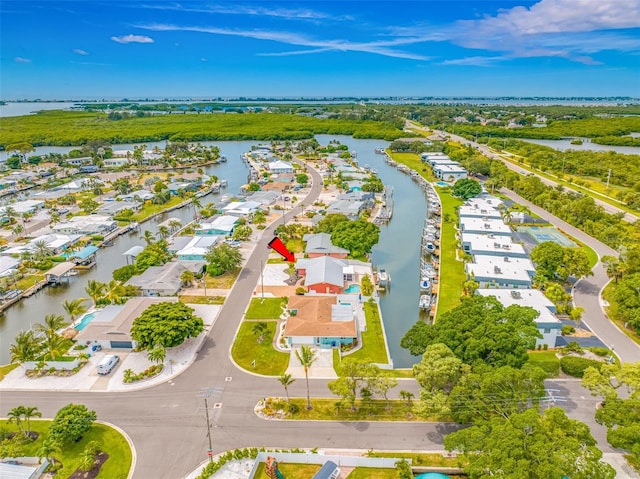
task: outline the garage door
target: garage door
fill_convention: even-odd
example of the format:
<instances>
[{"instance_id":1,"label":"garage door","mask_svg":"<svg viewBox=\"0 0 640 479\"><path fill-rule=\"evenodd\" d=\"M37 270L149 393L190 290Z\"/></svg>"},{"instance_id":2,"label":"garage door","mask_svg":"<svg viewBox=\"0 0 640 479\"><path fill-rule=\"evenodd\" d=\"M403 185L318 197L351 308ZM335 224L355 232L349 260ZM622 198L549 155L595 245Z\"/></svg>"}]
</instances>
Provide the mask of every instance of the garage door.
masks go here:
<instances>
[{"instance_id":1,"label":"garage door","mask_svg":"<svg viewBox=\"0 0 640 479\"><path fill-rule=\"evenodd\" d=\"M133 349L132 342L133 341L110 341L111 348L114 349Z\"/></svg>"}]
</instances>

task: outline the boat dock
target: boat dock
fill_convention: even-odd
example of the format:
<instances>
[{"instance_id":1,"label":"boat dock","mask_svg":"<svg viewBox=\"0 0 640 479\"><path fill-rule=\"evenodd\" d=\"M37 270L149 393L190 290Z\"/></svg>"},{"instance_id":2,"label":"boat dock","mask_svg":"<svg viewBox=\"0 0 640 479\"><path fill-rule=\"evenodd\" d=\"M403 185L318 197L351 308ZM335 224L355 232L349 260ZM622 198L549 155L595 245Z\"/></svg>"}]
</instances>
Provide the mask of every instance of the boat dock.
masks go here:
<instances>
[{"instance_id":1,"label":"boat dock","mask_svg":"<svg viewBox=\"0 0 640 479\"><path fill-rule=\"evenodd\" d=\"M393 188L389 186L385 188L381 207L373 222L376 224L384 224L388 223L391 219L393 214L394 205L393 198Z\"/></svg>"}]
</instances>

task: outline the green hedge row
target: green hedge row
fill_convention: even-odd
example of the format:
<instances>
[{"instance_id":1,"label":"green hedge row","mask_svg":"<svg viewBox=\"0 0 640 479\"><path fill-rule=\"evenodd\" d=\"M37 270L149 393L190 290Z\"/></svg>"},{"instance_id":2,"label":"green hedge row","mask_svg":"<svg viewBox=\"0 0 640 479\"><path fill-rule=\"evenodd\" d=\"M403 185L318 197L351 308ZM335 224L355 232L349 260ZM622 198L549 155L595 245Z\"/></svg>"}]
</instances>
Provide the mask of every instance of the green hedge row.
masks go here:
<instances>
[{"instance_id":1,"label":"green hedge row","mask_svg":"<svg viewBox=\"0 0 640 479\"><path fill-rule=\"evenodd\" d=\"M565 356L560 359L560 366L562 371L566 374L575 377L582 378L587 367L594 367L599 370L603 363L599 361L576 356Z\"/></svg>"}]
</instances>

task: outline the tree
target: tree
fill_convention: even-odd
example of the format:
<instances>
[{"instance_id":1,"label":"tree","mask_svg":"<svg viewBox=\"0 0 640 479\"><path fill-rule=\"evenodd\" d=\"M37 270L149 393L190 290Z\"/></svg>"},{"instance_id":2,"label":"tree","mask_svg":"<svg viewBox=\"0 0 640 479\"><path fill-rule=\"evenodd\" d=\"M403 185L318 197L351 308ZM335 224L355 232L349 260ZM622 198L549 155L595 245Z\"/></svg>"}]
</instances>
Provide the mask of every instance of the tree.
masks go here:
<instances>
[{"instance_id":1,"label":"tree","mask_svg":"<svg viewBox=\"0 0 640 479\"><path fill-rule=\"evenodd\" d=\"M558 312L562 314L566 314L569 310L572 299L571 294L567 292L563 286L557 283L551 282L546 285L544 292L545 296L554 303L556 307Z\"/></svg>"},{"instance_id":2,"label":"tree","mask_svg":"<svg viewBox=\"0 0 640 479\"><path fill-rule=\"evenodd\" d=\"M90 430L97 417L95 411L90 410L84 405L71 403L60 409L49 427L47 438L62 445L80 440L84 434Z\"/></svg>"},{"instance_id":3,"label":"tree","mask_svg":"<svg viewBox=\"0 0 640 479\"><path fill-rule=\"evenodd\" d=\"M244 241L248 240L253 232L252 228L247 225L240 225L235 228L233 232L232 238L235 240Z\"/></svg>"},{"instance_id":4,"label":"tree","mask_svg":"<svg viewBox=\"0 0 640 479\"><path fill-rule=\"evenodd\" d=\"M304 369L306 381L307 395L307 409L311 410L312 408L310 400L310 394L308 373L309 369L312 365L317 359L316 354L308 345L303 345L300 350L296 350L295 353L298 360Z\"/></svg>"},{"instance_id":5,"label":"tree","mask_svg":"<svg viewBox=\"0 0 640 479\"><path fill-rule=\"evenodd\" d=\"M328 386L331 392L341 397L345 405L349 405L352 410L356 410L355 403L357 396L359 390L362 394L363 389L369 392L373 389L374 382L380 375L380 371L378 367L370 363L360 360L356 360L346 359L339 364L338 369L339 377L335 380L330 382Z\"/></svg>"},{"instance_id":6,"label":"tree","mask_svg":"<svg viewBox=\"0 0 640 479\"><path fill-rule=\"evenodd\" d=\"M9 424L15 423L21 435L26 435L25 430L22 424L23 419L23 415L25 407L23 406L18 406L13 408L8 412L7 416Z\"/></svg>"},{"instance_id":7,"label":"tree","mask_svg":"<svg viewBox=\"0 0 640 479\"><path fill-rule=\"evenodd\" d=\"M202 319L193 315L194 310L180 302L165 302L149 306L139 317L134 320L131 331L132 338L137 341L141 349L147 349L159 344L166 348L178 346L188 338L198 336L204 329L204 324Z\"/></svg>"},{"instance_id":8,"label":"tree","mask_svg":"<svg viewBox=\"0 0 640 479\"><path fill-rule=\"evenodd\" d=\"M366 274L362 277L361 282L361 291L363 296L371 296L373 292L374 288L371 278L368 274Z\"/></svg>"},{"instance_id":9,"label":"tree","mask_svg":"<svg viewBox=\"0 0 640 479\"><path fill-rule=\"evenodd\" d=\"M155 237L153 233L149 230L145 230L143 234L144 235L139 238L143 240L144 240L147 245L148 246L152 244L155 240Z\"/></svg>"},{"instance_id":10,"label":"tree","mask_svg":"<svg viewBox=\"0 0 640 479\"><path fill-rule=\"evenodd\" d=\"M192 271L188 270L185 270L181 273L180 278L182 284L187 285L191 285L195 277L195 275Z\"/></svg>"},{"instance_id":11,"label":"tree","mask_svg":"<svg viewBox=\"0 0 640 479\"><path fill-rule=\"evenodd\" d=\"M614 279L616 285L622 277L625 271L624 264L619 261L619 259L613 256L606 255L601 257L601 261L603 265L606 269L606 273L609 278Z\"/></svg>"},{"instance_id":12,"label":"tree","mask_svg":"<svg viewBox=\"0 0 640 479\"><path fill-rule=\"evenodd\" d=\"M38 456L40 459L44 458L48 460L51 464L55 464L57 459L52 455L61 453L63 447L57 442L48 437L43 441L43 442L41 447L38 452Z\"/></svg>"},{"instance_id":13,"label":"tree","mask_svg":"<svg viewBox=\"0 0 640 479\"><path fill-rule=\"evenodd\" d=\"M95 453L88 449L84 449L80 454L78 458L79 458L79 463L78 467L83 471L87 471L91 470L95 463Z\"/></svg>"},{"instance_id":14,"label":"tree","mask_svg":"<svg viewBox=\"0 0 640 479\"><path fill-rule=\"evenodd\" d=\"M280 383L284 387L287 399L287 402L291 402L290 401L288 390L288 387L295 382L295 378L294 380L291 375L292 374L284 373L277 378Z\"/></svg>"},{"instance_id":15,"label":"tree","mask_svg":"<svg viewBox=\"0 0 640 479\"><path fill-rule=\"evenodd\" d=\"M482 187L478 181L470 178L467 178L458 180L454 185L452 192L454 196L460 197L464 200L474 197L478 195L482 192Z\"/></svg>"},{"instance_id":16,"label":"tree","mask_svg":"<svg viewBox=\"0 0 640 479\"><path fill-rule=\"evenodd\" d=\"M352 256L358 257L370 252L374 245L378 244L380 227L363 219L359 219L354 221L340 222L333 230L331 234L331 242L335 245L349 250Z\"/></svg>"},{"instance_id":17,"label":"tree","mask_svg":"<svg viewBox=\"0 0 640 479\"><path fill-rule=\"evenodd\" d=\"M445 446L448 451L457 450L462 452L468 464L464 469L471 479L493 477L543 479L554 477L570 477L574 479L612 479L616 473L611 466L601 461L602 453L598 448L586 424L568 418L562 409L556 407L545 410L541 416L536 410L532 409L513 415L508 418L495 417L488 421L452 433L445 437Z\"/></svg>"},{"instance_id":18,"label":"tree","mask_svg":"<svg viewBox=\"0 0 640 479\"><path fill-rule=\"evenodd\" d=\"M540 244L533 248L530 256L536 267L536 277L548 281L558 280L564 283L571 276L578 278L592 274L589 265L589 260L584 250L576 248L566 248L554 242L548 241Z\"/></svg>"},{"instance_id":19,"label":"tree","mask_svg":"<svg viewBox=\"0 0 640 479\"><path fill-rule=\"evenodd\" d=\"M10 347L11 363L23 363L29 361L34 361L40 353L42 349L40 342L35 336L35 332L32 330L28 330L19 332L16 336L14 342Z\"/></svg>"},{"instance_id":20,"label":"tree","mask_svg":"<svg viewBox=\"0 0 640 479\"><path fill-rule=\"evenodd\" d=\"M534 348L536 338L541 337L535 321L539 313L532 308L513 305L506 308L494 297L473 296L463 298L460 305L442 315L440 319L433 325L419 321L406 333L401 342L401 346L407 348L414 355L422 355L430 344L441 343L446 344L464 363L471 364L482 362L495 366L509 365L517 368L522 366L528 359L527 350Z\"/></svg>"},{"instance_id":21,"label":"tree","mask_svg":"<svg viewBox=\"0 0 640 479\"><path fill-rule=\"evenodd\" d=\"M342 214L328 214L320 221L318 223L316 227L316 233L326 233L331 234L339 224L349 222L349 218Z\"/></svg>"},{"instance_id":22,"label":"tree","mask_svg":"<svg viewBox=\"0 0 640 479\"><path fill-rule=\"evenodd\" d=\"M300 174L296 174L296 179L297 183L298 183L304 187L308 183L308 179L309 179L307 174L302 173Z\"/></svg>"},{"instance_id":23,"label":"tree","mask_svg":"<svg viewBox=\"0 0 640 479\"><path fill-rule=\"evenodd\" d=\"M32 418L37 417L42 417L42 413L38 409L37 407L31 406L23 406L23 416L26 423L26 435L30 437L31 430L30 428L31 424L30 422Z\"/></svg>"},{"instance_id":24,"label":"tree","mask_svg":"<svg viewBox=\"0 0 640 479\"><path fill-rule=\"evenodd\" d=\"M37 261L43 261L49 257L53 254L53 250L48 246L47 242L43 240L40 240L33 243L34 249L33 257Z\"/></svg>"},{"instance_id":25,"label":"tree","mask_svg":"<svg viewBox=\"0 0 640 479\"><path fill-rule=\"evenodd\" d=\"M59 330L69 325L71 323L66 322L62 315L49 314L45 316L44 323L38 324L35 327L36 331L42 333L44 337L43 345L46 352L47 357L52 360L56 359L66 352L66 343L62 337L58 333Z\"/></svg>"},{"instance_id":26,"label":"tree","mask_svg":"<svg viewBox=\"0 0 640 479\"><path fill-rule=\"evenodd\" d=\"M427 393L431 394L440 391L450 392L462 375L467 374L471 368L466 365L444 344L440 343L436 343L427 347L422 357L421 361L413 366L413 375L418 383Z\"/></svg>"},{"instance_id":27,"label":"tree","mask_svg":"<svg viewBox=\"0 0 640 479\"><path fill-rule=\"evenodd\" d=\"M99 300L104 294L107 287L105 283L98 282L97 280L89 280L86 287L85 286L85 291L93 301L95 306L97 305Z\"/></svg>"},{"instance_id":28,"label":"tree","mask_svg":"<svg viewBox=\"0 0 640 479\"><path fill-rule=\"evenodd\" d=\"M152 242L145 247L136 257L135 264L138 269L141 273L151 266L160 266L166 263L172 259L173 255L168 249L168 244L166 240L162 239L156 242ZM151 233L150 238L154 237Z\"/></svg>"},{"instance_id":29,"label":"tree","mask_svg":"<svg viewBox=\"0 0 640 479\"><path fill-rule=\"evenodd\" d=\"M614 292L614 298L617 305L617 314L619 318L626 322L638 331L640 331L640 273L626 274L619 283Z\"/></svg>"},{"instance_id":30,"label":"tree","mask_svg":"<svg viewBox=\"0 0 640 479\"><path fill-rule=\"evenodd\" d=\"M74 300L65 300L62 305L65 311L71 320L71 324L74 324L77 317L85 313L87 309L83 304L86 300L86 298L79 298Z\"/></svg>"},{"instance_id":31,"label":"tree","mask_svg":"<svg viewBox=\"0 0 640 479\"><path fill-rule=\"evenodd\" d=\"M157 345L152 348L154 349L149 350L147 354L147 358L152 362L160 364L164 363L166 356L166 349L161 345Z\"/></svg>"},{"instance_id":32,"label":"tree","mask_svg":"<svg viewBox=\"0 0 640 479\"><path fill-rule=\"evenodd\" d=\"M581 385L591 390L592 395L601 396L604 400L596 412L596 422L607 426L607 440L612 446L628 450L634 457L636 461L640 461L640 408L640 362L636 363L626 363L621 366L614 363L603 364L600 368L589 367L585 370ZM618 392L621 388L627 390L623 398L619 397Z\"/></svg>"},{"instance_id":33,"label":"tree","mask_svg":"<svg viewBox=\"0 0 640 479\"><path fill-rule=\"evenodd\" d=\"M397 386L398 380L395 378L380 373L377 377L375 377L371 383L370 387L373 394L378 394L385 400L386 404L385 408L388 410L390 409L390 404L388 396L389 391Z\"/></svg>"},{"instance_id":34,"label":"tree","mask_svg":"<svg viewBox=\"0 0 640 479\"><path fill-rule=\"evenodd\" d=\"M168 226L162 225L158 227L158 233L161 238L165 239L171 235L170 230Z\"/></svg>"},{"instance_id":35,"label":"tree","mask_svg":"<svg viewBox=\"0 0 640 479\"><path fill-rule=\"evenodd\" d=\"M226 244L222 244L211 248L204 258L208 261L207 269L207 273L213 276L218 276L226 272L231 271L239 267L242 261L242 255L239 250Z\"/></svg>"},{"instance_id":36,"label":"tree","mask_svg":"<svg viewBox=\"0 0 640 479\"><path fill-rule=\"evenodd\" d=\"M254 335L258 336L257 342L261 344L264 339L264 336L268 330L268 325L264 322L258 322L253 325L252 331Z\"/></svg>"},{"instance_id":37,"label":"tree","mask_svg":"<svg viewBox=\"0 0 640 479\"><path fill-rule=\"evenodd\" d=\"M264 211L260 210L253 212L251 219L252 217L252 222L257 225L262 225L266 223L266 216Z\"/></svg>"}]
</instances>

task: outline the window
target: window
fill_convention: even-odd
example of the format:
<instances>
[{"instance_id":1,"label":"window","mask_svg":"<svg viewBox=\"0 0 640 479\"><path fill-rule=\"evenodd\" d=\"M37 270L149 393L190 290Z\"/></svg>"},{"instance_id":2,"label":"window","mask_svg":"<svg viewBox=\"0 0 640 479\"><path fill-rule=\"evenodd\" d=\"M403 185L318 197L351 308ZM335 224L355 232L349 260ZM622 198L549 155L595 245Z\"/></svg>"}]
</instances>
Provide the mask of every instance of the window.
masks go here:
<instances>
[{"instance_id":1,"label":"window","mask_svg":"<svg viewBox=\"0 0 640 479\"><path fill-rule=\"evenodd\" d=\"M544 334L549 334L551 331L551 329L549 328L545 328L543 331Z\"/></svg>"}]
</instances>

